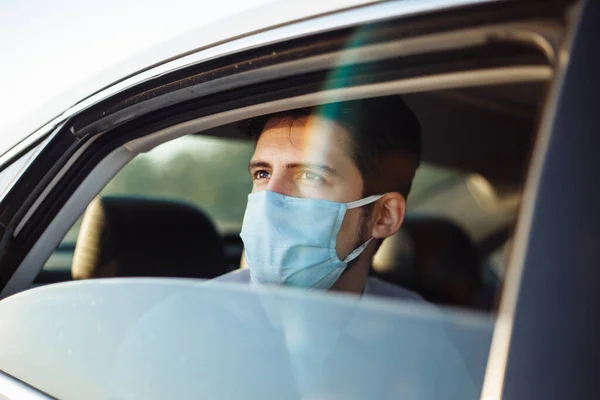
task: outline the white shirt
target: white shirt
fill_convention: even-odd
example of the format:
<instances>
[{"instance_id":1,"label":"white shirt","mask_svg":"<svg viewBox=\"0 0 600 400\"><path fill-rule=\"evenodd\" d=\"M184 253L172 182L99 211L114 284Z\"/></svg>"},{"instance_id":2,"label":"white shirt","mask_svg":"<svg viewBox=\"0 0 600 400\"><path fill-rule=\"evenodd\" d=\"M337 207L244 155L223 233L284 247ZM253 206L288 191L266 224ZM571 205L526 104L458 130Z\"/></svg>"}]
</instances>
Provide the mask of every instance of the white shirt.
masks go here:
<instances>
[{"instance_id":1,"label":"white shirt","mask_svg":"<svg viewBox=\"0 0 600 400\"><path fill-rule=\"evenodd\" d=\"M416 293L409 290L384 281L375 277L368 277L364 287L363 295L370 296L388 297L398 299L418 301L425 301L422 297ZM232 282L248 284L251 282L250 275L250 270L246 268L233 271L213 279L214 281Z\"/></svg>"}]
</instances>

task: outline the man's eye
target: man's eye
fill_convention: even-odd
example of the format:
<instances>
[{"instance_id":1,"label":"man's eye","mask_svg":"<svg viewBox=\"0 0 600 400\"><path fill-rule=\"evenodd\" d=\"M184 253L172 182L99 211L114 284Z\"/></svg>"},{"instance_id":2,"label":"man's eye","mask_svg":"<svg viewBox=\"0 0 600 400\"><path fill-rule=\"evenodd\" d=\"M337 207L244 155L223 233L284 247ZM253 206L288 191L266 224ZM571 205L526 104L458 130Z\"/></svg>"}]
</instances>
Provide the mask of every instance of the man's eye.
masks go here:
<instances>
[{"instance_id":1,"label":"man's eye","mask_svg":"<svg viewBox=\"0 0 600 400\"><path fill-rule=\"evenodd\" d=\"M263 170L258 170L253 173L253 179L255 180L264 179L268 179L270 178L270 174L267 171Z\"/></svg>"},{"instance_id":2,"label":"man's eye","mask_svg":"<svg viewBox=\"0 0 600 400\"><path fill-rule=\"evenodd\" d=\"M309 181L318 182L323 181L323 178L320 176L312 172L310 172L306 171L308 172L303 172L301 175L301 179L307 180Z\"/></svg>"}]
</instances>

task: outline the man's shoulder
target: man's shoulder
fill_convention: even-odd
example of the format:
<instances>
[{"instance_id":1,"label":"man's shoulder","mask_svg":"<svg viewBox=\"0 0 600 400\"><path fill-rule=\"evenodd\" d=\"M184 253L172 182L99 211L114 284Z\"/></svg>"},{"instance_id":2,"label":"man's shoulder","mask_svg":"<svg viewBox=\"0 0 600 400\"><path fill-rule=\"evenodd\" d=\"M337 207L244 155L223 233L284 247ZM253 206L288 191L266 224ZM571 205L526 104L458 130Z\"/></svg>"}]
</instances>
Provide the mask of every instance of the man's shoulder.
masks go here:
<instances>
[{"instance_id":1,"label":"man's shoulder","mask_svg":"<svg viewBox=\"0 0 600 400\"><path fill-rule=\"evenodd\" d=\"M220 276L213 279L214 281L229 282L246 283L250 283L250 273L249 269L245 268L243 269L238 269L225 274Z\"/></svg>"},{"instance_id":2,"label":"man's shoulder","mask_svg":"<svg viewBox=\"0 0 600 400\"><path fill-rule=\"evenodd\" d=\"M411 300L423 302L425 301L420 295L412 291L393 284L375 277L369 277L365 285L364 294L368 296L375 296L397 298L395 299Z\"/></svg>"}]
</instances>

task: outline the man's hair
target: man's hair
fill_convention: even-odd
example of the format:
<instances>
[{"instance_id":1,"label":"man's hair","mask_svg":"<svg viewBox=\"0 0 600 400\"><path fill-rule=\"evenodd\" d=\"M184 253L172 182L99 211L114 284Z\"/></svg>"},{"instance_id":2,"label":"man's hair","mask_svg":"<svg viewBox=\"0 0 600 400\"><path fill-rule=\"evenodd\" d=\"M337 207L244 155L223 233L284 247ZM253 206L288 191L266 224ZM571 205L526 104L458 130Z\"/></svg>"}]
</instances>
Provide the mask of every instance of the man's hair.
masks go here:
<instances>
[{"instance_id":1,"label":"man's hair","mask_svg":"<svg viewBox=\"0 0 600 400\"><path fill-rule=\"evenodd\" d=\"M243 122L240 127L248 132L253 138L259 138L267 123L275 125L285 119L295 119L312 116L317 116L335 121L349 133L350 155L361 174L364 182L363 195L383 194L389 192L398 192L407 197L410 191L415 172L420 163L421 155L421 128L416 116L399 95L338 102L314 107L291 110L250 119Z\"/></svg>"}]
</instances>

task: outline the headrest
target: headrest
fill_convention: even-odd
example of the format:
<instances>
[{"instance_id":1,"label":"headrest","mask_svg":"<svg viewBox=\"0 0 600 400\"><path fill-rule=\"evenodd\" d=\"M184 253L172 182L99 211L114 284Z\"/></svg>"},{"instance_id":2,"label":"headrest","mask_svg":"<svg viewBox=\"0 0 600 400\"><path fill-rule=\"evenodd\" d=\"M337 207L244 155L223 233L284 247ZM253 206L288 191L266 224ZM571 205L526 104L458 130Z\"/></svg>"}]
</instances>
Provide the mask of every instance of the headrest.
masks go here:
<instances>
[{"instance_id":1,"label":"headrest","mask_svg":"<svg viewBox=\"0 0 600 400\"><path fill-rule=\"evenodd\" d=\"M98 197L90 203L86 210L75 248L72 269L73 279L84 279L104 277L184 277L209 279L227 272L223 245L213 223L203 212L189 205L170 201L138 198Z\"/></svg>"},{"instance_id":2,"label":"headrest","mask_svg":"<svg viewBox=\"0 0 600 400\"><path fill-rule=\"evenodd\" d=\"M416 291L430 301L438 303L469 306L482 286L482 272L477 251L470 239L461 228L450 221L437 217L413 216L407 217L398 233L384 241L374 258L373 267L375 274L383 279Z\"/></svg>"}]
</instances>

